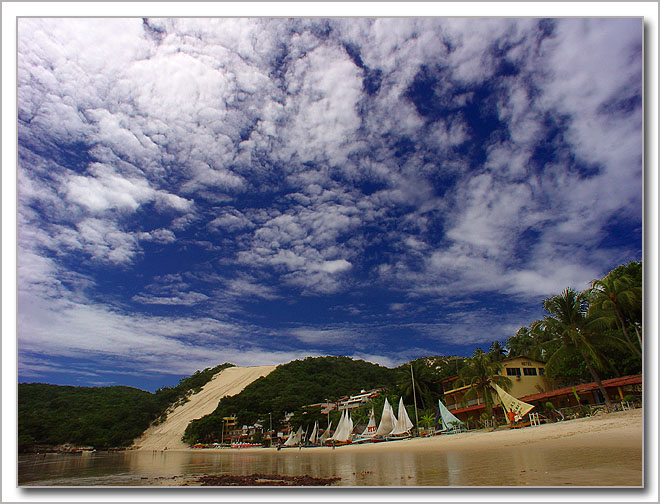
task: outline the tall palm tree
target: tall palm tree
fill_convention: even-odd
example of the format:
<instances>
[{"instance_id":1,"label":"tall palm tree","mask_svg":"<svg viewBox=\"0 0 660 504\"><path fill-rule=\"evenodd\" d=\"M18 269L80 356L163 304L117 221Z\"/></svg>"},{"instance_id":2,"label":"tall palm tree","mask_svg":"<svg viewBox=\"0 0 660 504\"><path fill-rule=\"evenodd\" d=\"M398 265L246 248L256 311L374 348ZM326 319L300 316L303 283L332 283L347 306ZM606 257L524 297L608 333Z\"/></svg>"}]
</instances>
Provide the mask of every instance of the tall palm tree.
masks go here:
<instances>
[{"instance_id":1,"label":"tall palm tree","mask_svg":"<svg viewBox=\"0 0 660 504\"><path fill-rule=\"evenodd\" d=\"M543 326L539 321L535 321L528 327L522 327L517 331L515 335L509 338L506 343L508 350L508 357L527 356L533 359L544 361L548 350L543 345L550 339Z\"/></svg>"},{"instance_id":2,"label":"tall palm tree","mask_svg":"<svg viewBox=\"0 0 660 504\"><path fill-rule=\"evenodd\" d=\"M490 344L489 350L489 354L493 360L498 361L503 360L506 356L506 351L502 345L499 341L495 341Z\"/></svg>"},{"instance_id":3,"label":"tall palm tree","mask_svg":"<svg viewBox=\"0 0 660 504\"><path fill-rule=\"evenodd\" d=\"M612 272L600 280L593 280L590 292L590 317L604 325L616 325L623 334L631 349L640 357L642 356L641 350L642 344L640 333L636 331L640 348L632 342L626 327L632 324L626 315L630 311L636 311L638 304L641 309L641 287L634 286L631 278L626 275L617 275Z\"/></svg>"},{"instance_id":4,"label":"tall palm tree","mask_svg":"<svg viewBox=\"0 0 660 504\"><path fill-rule=\"evenodd\" d=\"M555 296L544 301L544 309L550 314L545 316L543 323L545 330L554 338L548 342L561 344L552 354L546 363L546 367L552 368L562 357L572 353L577 353L581 356L598 386L605 400L607 408L611 410L612 404L595 368L603 368L604 364L599 352L593 343L593 335L588 332L587 326L589 321L584 310L583 304L586 298L586 293L581 294L570 288L566 288L560 296Z\"/></svg>"},{"instance_id":5,"label":"tall palm tree","mask_svg":"<svg viewBox=\"0 0 660 504\"><path fill-rule=\"evenodd\" d=\"M489 418L492 416L492 409L494 404L495 384L507 391L511 389L512 383L510 379L500 374L503 368L502 364L498 361L492 360L490 356L478 348L472 357L466 360L466 365L459 374L461 382L465 385L471 386L463 397L461 402L465 403L469 400L480 396L483 398L486 411Z\"/></svg>"},{"instance_id":6,"label":"tall palm tree","mask_svg":"<svg viewBox=\"0 0 660 504\"><path fill-rule=\"evenodd\" d=\"M422 410L432 407L434 395L436 394L438 377L436 372L432 369L422 360L417 360L412 362L415 392L416 397ZM398 380L399 392L405 399L413 400L413 382L410 371L410 365L408 364L401 367Z\"/></svg>"}]
</instances>

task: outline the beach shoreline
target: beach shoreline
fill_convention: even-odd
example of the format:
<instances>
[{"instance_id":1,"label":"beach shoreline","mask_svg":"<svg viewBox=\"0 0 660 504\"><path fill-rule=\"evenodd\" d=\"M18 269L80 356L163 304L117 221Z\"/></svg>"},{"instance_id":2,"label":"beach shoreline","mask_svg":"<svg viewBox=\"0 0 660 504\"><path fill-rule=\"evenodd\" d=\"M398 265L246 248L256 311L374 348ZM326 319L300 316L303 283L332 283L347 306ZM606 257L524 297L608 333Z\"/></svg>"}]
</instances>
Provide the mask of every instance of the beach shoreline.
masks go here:
<instances>
[{"instance_id":1,"label":"beach shoreline","mask_svg":"<svg viewBox=\"0 0 660 504\"><path fill-rule=\"evenodd\" d=\"M561 443L569 439L576 445L587 447L591 445L598 446L605 444L609 446L638 446L641 453L642 442L643 410L639 408L622 412L617 412L595 416L517 429L502 427L495 429L484 429L449 435L441 435L407 439L387 442L351 444L335 447L326 446L320 447L302 447L302 450L312 450L316 452L331 452L335 450L345 452L387 451L412 450L419 451L432 450L480 450L502 446L512 447L523 445L527 447L531 444ZM271 451L277 451L275 447L250 447L246 448L176 448L171 451L184 451L200 453L217 452L263 453ZM282 452L297 451L299 447L282 448Z\"/></svg>"}]
</instances>

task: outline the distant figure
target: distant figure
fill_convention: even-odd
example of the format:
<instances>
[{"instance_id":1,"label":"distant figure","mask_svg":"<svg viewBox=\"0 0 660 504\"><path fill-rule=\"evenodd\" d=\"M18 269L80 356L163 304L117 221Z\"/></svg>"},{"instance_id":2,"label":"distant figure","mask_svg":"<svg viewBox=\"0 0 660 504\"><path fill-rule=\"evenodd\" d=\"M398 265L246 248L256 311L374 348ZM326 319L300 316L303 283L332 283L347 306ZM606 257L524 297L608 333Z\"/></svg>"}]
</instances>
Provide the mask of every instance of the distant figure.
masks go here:
<instances>
[{"instance_id":1,"label":"distant figure","mask_svg":"<svg viewBox=\"0 0 660 504\"><path fill-rule=\"evenodd\" d=\"M163 451L166 451L167 450L167 446L164 446Z\"/></svg>"}]
</instances>

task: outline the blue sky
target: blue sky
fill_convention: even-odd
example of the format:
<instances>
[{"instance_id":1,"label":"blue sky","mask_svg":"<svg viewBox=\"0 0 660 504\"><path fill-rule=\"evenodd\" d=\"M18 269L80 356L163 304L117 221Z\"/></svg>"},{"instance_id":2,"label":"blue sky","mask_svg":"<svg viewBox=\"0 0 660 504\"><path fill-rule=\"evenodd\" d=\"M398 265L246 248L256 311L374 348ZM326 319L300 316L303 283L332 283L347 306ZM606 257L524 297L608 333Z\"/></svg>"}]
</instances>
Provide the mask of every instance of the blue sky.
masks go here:
<instances>
[{"instance_id":1,"label":"blue sky","mask_svg":"<svg viewBox=\"0 0 660 504\"><path fill-rule=\"evenodd\" d=\"M85 385L126 384L154 390L196 370L228 361L241 365L281 363L311 355L346 355L392 366L423 355L470 355L474 349L508 337L542 315L541 301L568 286L582 289L620 263L642 258L642 47L640 19L466 19L459 18L337 19L24 19L18 21L18 380Z\"/></svg>"}]
</instances>

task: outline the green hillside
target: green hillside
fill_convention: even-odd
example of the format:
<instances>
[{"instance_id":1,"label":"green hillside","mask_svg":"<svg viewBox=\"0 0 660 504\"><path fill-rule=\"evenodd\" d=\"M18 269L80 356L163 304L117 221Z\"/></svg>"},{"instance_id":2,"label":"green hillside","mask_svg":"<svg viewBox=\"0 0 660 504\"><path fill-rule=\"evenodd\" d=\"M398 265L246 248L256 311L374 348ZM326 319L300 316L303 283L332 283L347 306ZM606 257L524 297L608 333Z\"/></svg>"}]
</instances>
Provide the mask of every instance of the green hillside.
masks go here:
<instances>
[{"instance_id":1,"label":"green hillside","mask_svg":"<svg viewBox=\"0 0 660 504\"><path fill-rule=\"evenodd\" d=\"M237 415L239 424L251 424L257 421L268 421L271 412L274 427L281 421L285 413L299 410L301 406L336 399L343 396L378 387L395 387L398 375L396 370L359 360L355 360L345 357L311 357L303 360L297 360L277 367L272 373L255 381L249 385L239 394L222 399L214 412L190 423L184 434L184 441L193 443L220 437L222 428L222 418L231 415Z\"/></svg>"},{"instance_id":2,"label":"green hillside","mask_svg":"<svg viewBox=\"0 0 660 504\"><path fill-rule=\"evenodd\" d=\"M149 423L160 415L163 408L155 394L130 387L83 387L61 386L38 383L30 383L18 385L18 428L19 450L24 450L35 444L55 445L67 443L101 448L127 446L148 427Z\"/></svg>"},{"instance_id":3,"label":"green hillside","mask_svg":"<svg viewBox=\"0 0 660 504\"><path fill-rule=\"evenodd\" d=\"M18 385L18 439L19 451L29 450L36 445L58 445L67 443L75 445L92 446L99 449L129 446L154 420L161 421L165 419L167 410L171 405L186 401L188 396L199 391L214 375L223 369L234 365L226 363L212 368L208 368L181 379L175 387L164 387L153 393L126 386L94 387L83 387L63 386L39 383L23 383Z\"/></svg>"}]
</instances>

